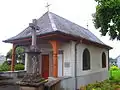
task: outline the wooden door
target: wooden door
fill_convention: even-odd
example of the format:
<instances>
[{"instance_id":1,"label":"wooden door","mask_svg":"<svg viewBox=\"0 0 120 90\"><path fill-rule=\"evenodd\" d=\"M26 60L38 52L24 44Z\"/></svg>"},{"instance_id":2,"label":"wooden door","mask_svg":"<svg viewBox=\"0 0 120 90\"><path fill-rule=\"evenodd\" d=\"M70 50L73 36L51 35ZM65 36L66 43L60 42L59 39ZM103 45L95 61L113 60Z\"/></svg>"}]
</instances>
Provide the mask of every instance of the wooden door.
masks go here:
<instances>
[{"instance_id":1,"label":"wooden door","mask_svg":"<svg viewBox=\"0 0 120 90\"><path fill-rule=\"evenodd\" d=\"M42 77L46 78L46 80L49 76L49 55L42 55Z\"/></svg>"}]
</instances>

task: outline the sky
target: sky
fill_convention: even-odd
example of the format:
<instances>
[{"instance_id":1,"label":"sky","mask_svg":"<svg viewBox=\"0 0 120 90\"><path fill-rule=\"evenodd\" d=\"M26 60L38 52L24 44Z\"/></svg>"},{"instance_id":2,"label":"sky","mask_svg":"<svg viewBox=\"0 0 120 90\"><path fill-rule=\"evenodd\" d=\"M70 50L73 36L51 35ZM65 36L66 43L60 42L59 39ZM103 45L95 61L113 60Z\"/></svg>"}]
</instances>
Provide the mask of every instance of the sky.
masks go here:
<instances>
[{"instance_id":1,"label":"sky","mask_svg":"<svg viewBox=\"0 0 120 90\"><path fill-rule=\"evenodd\" d=\"M50 12L52 12L77 24L86 28L87 28L101 40L106 44L114 48L111 50L110 51L110 57L115 58L119 55L120 55L120 41L115 40L113 41L109 40L109 36L101 36L98 29L97 31L95 28L92 19L92 14L95 13L96 2L93 0L0 0L0 54L6 55L7 52L12 48L12 44L10 44L2 42L2 41L7 39L11 37L16 35L25 29L32 21L32 19L37 19L43 15L47 10L46 6L47 2L52 5L49 8ZM88 28L87 26L88 23Z\"/></svg>"}]
</instances>

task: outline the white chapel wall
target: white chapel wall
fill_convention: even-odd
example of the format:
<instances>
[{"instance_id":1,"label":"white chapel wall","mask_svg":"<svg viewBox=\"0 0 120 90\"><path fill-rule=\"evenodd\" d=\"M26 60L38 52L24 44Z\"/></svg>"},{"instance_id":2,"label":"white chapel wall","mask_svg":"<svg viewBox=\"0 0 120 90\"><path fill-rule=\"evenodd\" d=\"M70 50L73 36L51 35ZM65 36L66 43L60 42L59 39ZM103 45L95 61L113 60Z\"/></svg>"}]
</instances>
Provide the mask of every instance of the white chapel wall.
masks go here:
<instances>
[{"instance_id":1,"label":"white chapel wall","mask_svg":"<svg viewBox=\"0 0 120 90\"><path fill-rule=\"evenodd\" d=\"M77 49L77 87L79 88L80 85L87 85L89 83L95 83L97 81L104 81L102 80L108 79L108 50L106 49L101 48L90 45L80 44L78 44ZM75 46L76 42L72 41L71 42L62 44L61 46L63 46L60 48L64 50L64 65L65 63L65 62L69 62L70 63L70 67L68 68L67 68L64 66L64 76L69 76L73 77L71 79L67 79L67 81L68 82L71 87L74 87L75 85L75 77L74 79L75 73L75 65L74 67L75 63ZM90 53L91 65L91 69L86 71L83 71L82 66L82 59L83 51L86 47L88 49ZM106 68L102 68L102 53L105 52L106 56ZM66 84L64 81L63 87L65 83L66 86ZM68 81L68 80L72 80L70 81Z\"/></svg>"},{"instance_id":2,"label":"white chapel wall","mask_svg":"<svg viewBox=\"0 0 120 90\"><path fill-rule=\"evenodd\" d=\"M84 75L86 74L98 72L106 70L107 72L108 68L108 50L106 49L101 48L90 45L89 46L84 44L79 44L77 48L78 52L77 50L77 76ZM83 72L83 67L82 63L84 62L82 62L83 56L83 52L86 47L89 51L90 53L90 70L84 70ZM106 56L106 65L107 63L106 68L102 68L102 53L105 52Z\"/></svg>"},{"instance_id":3,"label":"white chapel wall","mask_svg":"<svg viewBox=\"0 0 120 90\"><path fill-rule=\"evenodd\" d=\"M79 44L77 47L77 76L85 75L86 74L90 74L103 71L107 71L108 69L108 50L103 48L96 47L91 45ZM60 47L63 51L64 49L64 64L67 63L71 64L70 65L70 67L68 67L68 68L64 66L64 76L74 76L75 72L74 74L75 66L74 67L75 63L75 46L76 42L72 41L68 43L63 43L59 46L62 46ZM82 66L83 68L82 62L83 64L82 60L83 52L86 47L89 51L90 53L90 59L91 63L90 61L91 65L90 70L87 70L83 71ZM102 68L102 53L105 52L106 56L106 68Z\"/></svg>"},{"instance_id":4,"label":"white chapel wall","mask_svg":"<svg viewBox=\"0 0 120 90\"><path fill-rule=\"evenodd\" d=\"M63 76L71 76L72 71L71 70L72 68L70 62L71 64L71 60L70 51L71 53L70 46L70 42L66 43L60 43L60 47L59 47L62 51L63 49L63 56L64 54L63 61Z\"/></svg>"}]
</instances>

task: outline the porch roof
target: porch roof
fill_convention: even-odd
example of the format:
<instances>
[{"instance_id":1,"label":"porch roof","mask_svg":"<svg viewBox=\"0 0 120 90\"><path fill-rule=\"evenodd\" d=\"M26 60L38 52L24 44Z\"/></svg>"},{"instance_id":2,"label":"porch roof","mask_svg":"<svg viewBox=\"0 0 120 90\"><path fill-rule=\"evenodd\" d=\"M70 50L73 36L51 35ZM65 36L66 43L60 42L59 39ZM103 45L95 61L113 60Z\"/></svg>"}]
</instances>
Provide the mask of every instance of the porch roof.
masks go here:
<instances>
[{"instance_id":1,"label":"porch roof","mask_svg":"<svg viewBox=\"0 0 120 90\"><path fill-rule=\"evenodd\" d=\"M37 20L37 24L40 28L39 32L38 30L37 32L37 36L41 36L53 33L60 32L60 34L62 33L73 36L82 38L83 39L90 41L94 43L96 43L102 45L109 48L112 48L106 45L92 33L87 29L85 29L85 28L78 25L70 21L55 14L51 12L46 12L43 16L38 19ZM17 35L8 39L3 41L4 42L9 43L13 43L13 41L20 40L22 39L31 37L30 27L27 27L27 28Z\"/></svg>"}]
</instances>

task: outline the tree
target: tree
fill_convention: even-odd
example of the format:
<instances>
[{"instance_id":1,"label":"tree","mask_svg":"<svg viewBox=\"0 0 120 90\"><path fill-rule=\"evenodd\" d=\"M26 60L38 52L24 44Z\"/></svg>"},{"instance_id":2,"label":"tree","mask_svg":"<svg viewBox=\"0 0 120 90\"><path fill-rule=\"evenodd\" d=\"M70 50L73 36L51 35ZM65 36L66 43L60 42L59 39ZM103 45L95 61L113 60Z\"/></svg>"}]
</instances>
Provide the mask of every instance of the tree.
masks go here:
<instances>
[{"instance_id":1,"label":"tree","mask_svg":"<svg viewBox=\"0 0 120 90\"><path fill-rule=\"evenodd\" d=\"M19 61L23 60L25 55L24 54L24 49L21 47L17 47L15 52L16 60L20 60ZM12 49L10 49L7 53L6 58L10 58L11 60L12 56Z\"/></svg>"},{"instance_id":2,"label":"tree","mask_svg":"<svg viewBox=\"0 0 120 90\"><path fill-rule=\"evenodd\" d=\"M120 40L120 0L94 0L97 2L96 11L93 15L94 20L93 18L94 24L96 29L100 29L101 35L105 36L107 34L111 37L109 38L113 40L115 39Z\"/></svg>"},{"instance_id":3,"label":"tree","mask_svg":"<svg viewBox=\"0 0 120 90\"><path fill-rule=\"evenodd\" d=\"M7 52L6 59L11 58L12 58L12 49L11 49Z\"/></svg>"},{"instance_id":4,"label":"tree","mask_svg":"<svg viewBox=\"0 0 120 90\"><path fill-rule=\"evenodd\" d=\"M18 60L22 60L24 57L24 49L21 47L17 47L16 50L16 59Z\"/></svg>"}]
</instances>

